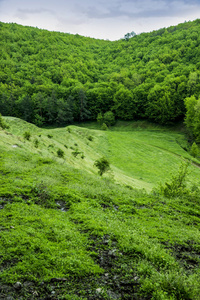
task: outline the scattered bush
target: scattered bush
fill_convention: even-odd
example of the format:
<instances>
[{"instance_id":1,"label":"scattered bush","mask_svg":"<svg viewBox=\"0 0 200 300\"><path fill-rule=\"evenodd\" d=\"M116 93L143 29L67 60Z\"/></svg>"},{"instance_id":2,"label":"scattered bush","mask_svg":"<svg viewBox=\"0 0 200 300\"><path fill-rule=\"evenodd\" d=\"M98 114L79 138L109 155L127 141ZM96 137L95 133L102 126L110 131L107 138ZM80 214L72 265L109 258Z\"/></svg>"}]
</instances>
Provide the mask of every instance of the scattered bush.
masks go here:
<instances>
[{"instance_id":1,"label":"scattered bush","mask_svg":"<svg viewBox=\"0 0 200 300\"><path fill-rule=\"evenodd\" d=\"M78 150L78 149L75 149L72 153L73 156L75 157L79 156L77 155L82 153Z\"/></svg>"},{"instance_id":2,"label":"scattered bush","mask_svg":"<svg viewBox=\"0 0 200 300\"><path fill-rule=\"evenodd\" d=\"M92 136L88 136L88 140L91 141L93 141L93 137Z\"/></svg>"},{"instance_id":3,"label":"scattered bush","mask_svg":"<svg viewBox=\"0 0 200 300\"><path fill-rule=\"evenodd\" d=\"M4 129L8 129L9 127L7 123L3 120L1 113L0 114L0 128Z\"/></svg>"},{"instance_id":4,"label":"scattered bush","mask_svg":"<svg viewBox=\"0 0 200 300\"><path fill-rule=\"evenodd\" d=\"M34 144L35 148L38 148L39 142L37 138L34 140Z\"/></svg>"},{"instance_id":5,"label":"scattered bush","mask_svg":"<svg viewBox=\"0 0 200 300\"><path fill-rule=\"evenodd\" d=\"M71 128L67 127L68 134L69 133L71 133Z\"/></svg>"},{"instance_id":6,"label":"scattered bush","mask_svg":"<svg viewBox=\"0 0 200 300\"><path fill-rule=\"evenodd\" d=\"M95 161L94 166L98 168L99 170L98 172L101 177L106 171L108 171L110 168L110 164L108 160L104 157L101 158Z\"/></svg>"},{"instance_id":7,"label":"scattered bush","mask_svg":"<svg viewBox=\"0 0 200 300\"><path fill-rule=\"evenodd\" d=\"M194 142L192 145L190 152L191 155L196 158L199 154L199 149L196 143Z\"/></svg>"},{"instance_id":8,"label":"scattered bush","mask_svg":"<svg viewBox=\"0 0 200 300\"><path fill-rule=\"evenodd\" d=\"M67 149L68 149L68 146L66 145L63 146Z\"/></svg>"},{"instance_id":9,"label":"scattered bush","mask_svg":"<svg viewBox=\"0 0 200 300\"><path fill-rule=\"evenodd\" d=\"M111 126L115 124L115 117L113 113L114 112L109 111L105 113L103 117L103 119L104 123L108 126Z\"/></svg>"},{"instance_id":10,"label":"scattered bush","mask_svg":"<svg viewBox=\"0 0 200 300\"><path fill-rule=\"evenodd\" d=\"M51 139L52 137L53 139L53 135L48 134L47 137Z\"/></svg>"},{"instance_id":11,"label":"scattered bush","mask_svg":"<svg viewBox=\"0 0 200 300\"><path fill-rule=\"evenodd\" d=\"M30 132L26 131L26 133L25 131L23 135L25 139L29 141L31 136Z\"/></svg>"},{"instance_id":12,"label":"scattered bush","mask_svg":"<svg viewBox=\"0 0 200 300\"><path fill-rule=\"evenodd\" d=\"M108 130L108 128L106 124L104 122L101 127L101 130L105 130L104 131Z\"/></svg>"},{"instance_id":13,"label":"scattered bush","mask_svg":"<svg viewBox=\"0 0 200 300\"><path fill-rule=\"evenodd\" d=\"M57 155L59 158L63 158L64 156L64 151L63 150L59 148L57 151Z\"/></svg>"},{"instance_id":14,"label":"scattered bush","mask_svg":"<svg viewBox=\"0 0 200 300\"><path fill-rule=\"evenodd\" d=\"M173 175L170 181L171 182L165 182L165 184L163 185L161 184L159 189L161 194L162 194L166 197L170 198L171 197L176 197L181 196L188 193L188 191L186 187L186 177L188 173L188 169L189 163L182 163L179 169L177 174Z\"/></svg>"}]
</instances>

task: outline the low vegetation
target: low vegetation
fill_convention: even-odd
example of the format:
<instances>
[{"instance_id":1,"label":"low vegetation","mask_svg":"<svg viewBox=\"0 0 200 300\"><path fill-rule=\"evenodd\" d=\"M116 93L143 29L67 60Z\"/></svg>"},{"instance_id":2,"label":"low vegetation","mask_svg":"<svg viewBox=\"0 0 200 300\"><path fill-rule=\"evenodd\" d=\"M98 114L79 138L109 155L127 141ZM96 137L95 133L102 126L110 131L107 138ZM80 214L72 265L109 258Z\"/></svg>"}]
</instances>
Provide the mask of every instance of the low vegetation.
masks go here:
<instances>
[{"instance_id":1,"label":"low vegetation","mask_svg":"<svg viewBox=\"0 0 200 300\"><path fill-rule=\"evenodd\" d=\"M199 232L200 224L199 161L190 154L184 134L174 128L159 127L148 123L119 122L111 130L105 131L88 128L100 125L90 123L87 128L74 126L51 129L42 129L15 118L2 118L11 127L0 131L0 204L1 236L0 253L1 263L0 286L0 298L11 297L15 299L44 299L48 297L54 299L189 299L194 300L199 299L200 236ZM106 172L99 177L94 162L100 161L103 156L109 162L112 172ZM84 160L79 156L70 155L75 143L84 153ZM32 136L28 143L22 136L27 129ZM59 159L57 152L58 148L65 152L65 159ZM52 135L50 148L48 134ZM35 147L35 139L39 140L38 147ZM93 136L93 141L88 140L88 136Z\"/></svg>"}]
</instances>

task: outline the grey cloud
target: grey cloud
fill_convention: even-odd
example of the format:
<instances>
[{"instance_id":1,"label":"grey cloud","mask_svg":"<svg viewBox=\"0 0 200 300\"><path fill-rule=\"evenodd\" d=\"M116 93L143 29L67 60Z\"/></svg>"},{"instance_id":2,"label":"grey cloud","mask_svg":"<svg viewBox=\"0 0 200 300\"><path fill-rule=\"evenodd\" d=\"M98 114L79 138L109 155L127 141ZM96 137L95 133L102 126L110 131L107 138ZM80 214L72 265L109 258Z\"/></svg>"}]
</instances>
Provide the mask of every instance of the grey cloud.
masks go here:
<instances>
[{"instance_id":1,"label":"grey cloud","mask_svg":"<svg viewBox=\"0 0 200 300\"><path fill-rule=\"evenodd\" d=\"M161 1L157 0L127 0L123 1L116 1L111 4L109 0L109 5L105 5L103 9L96 6L92 6L88 7L87 11L85 12L88 18L94 19L95 18L100 19L122 17L134 18L163 17L169 17L178 16L184 13L188 13L188 11L195 11L198 7L200 10L200 2L196 0L191 1L185 0L170 0L166 1L166 0Z\"/></svg>"},{"instance_id":2,"label":"grey cloud","mask_svg":"<svg viewBox=\"0 0 200 300\"><path fill-rule=\"evenodd\" d=\"M48 13L52 15L56 15L57 14L53 11L48 9L43 8L29 9L23 9L19 8L16 13L15 16L19 18L20 19L24 20L29 18L30 15L34 15L39 14Z\"/></svg>"},{"instance_id":3,"label":"grey cloud","mask_svg":"<svg viewBox=\"0 0 200 300\"><path fill-rule=\"evenodd\" d=\"M55 13L51 10L42 8L41 9L37 8L39 9L18 9L18 12L24 14L36 14L45 13L47 12L53 14Z\"/></svg>"}]
</instances>

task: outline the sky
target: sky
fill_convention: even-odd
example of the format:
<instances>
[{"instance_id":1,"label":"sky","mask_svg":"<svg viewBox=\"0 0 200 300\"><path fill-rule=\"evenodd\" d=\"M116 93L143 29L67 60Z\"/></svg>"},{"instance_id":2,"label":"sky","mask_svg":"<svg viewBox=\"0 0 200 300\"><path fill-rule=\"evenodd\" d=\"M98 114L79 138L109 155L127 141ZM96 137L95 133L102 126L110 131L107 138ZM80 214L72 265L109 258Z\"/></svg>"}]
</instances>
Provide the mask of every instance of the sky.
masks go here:
<instances>
[{"instance_id":1,"label":"sky","mask_svg":"<svg viewBox=\"0 0 200 300\"><path fill-rule=\"evenodd\" d=\"M100 39L117 40L123 38L126 33L134 31L137 35L143 32L148 32L162 28L167 27L188 21L192 21L200 17L200 0L95 0L36 0L32 1L26 0L0 0L0 22L15 23L36 27L53 31L57 31L97 38Z\"/></svg>"}]
</instances>

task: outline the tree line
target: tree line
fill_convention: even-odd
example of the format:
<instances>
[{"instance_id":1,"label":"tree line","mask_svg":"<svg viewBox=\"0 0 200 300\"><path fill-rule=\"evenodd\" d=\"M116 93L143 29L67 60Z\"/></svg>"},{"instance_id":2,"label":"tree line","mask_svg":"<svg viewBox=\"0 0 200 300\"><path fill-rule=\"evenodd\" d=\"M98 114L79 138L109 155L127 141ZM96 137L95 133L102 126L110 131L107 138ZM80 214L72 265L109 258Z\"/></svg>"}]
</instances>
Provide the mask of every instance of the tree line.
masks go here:
<instances>
[{"instance_id":1,"label":"tree line","mask_svg":"<svg viewBox=\"0 0 200 300\"><path fill-rule=\"evenodd\" d=\"M116 119L133 120L144 118L162 124L169 124L183 119L187 114L189 102L184 102L186 98L194 97L198 100L200 92L200 20L192 21L151 32L138 35L131 34L126 38L115 42L94 39L81 36L49 31L15 24L0 23L0 112L4 115L16 116L38 125L47 124L65 124L88 119L96 119L98 115L111 111Z\"/></svg>"}]
</instances>

